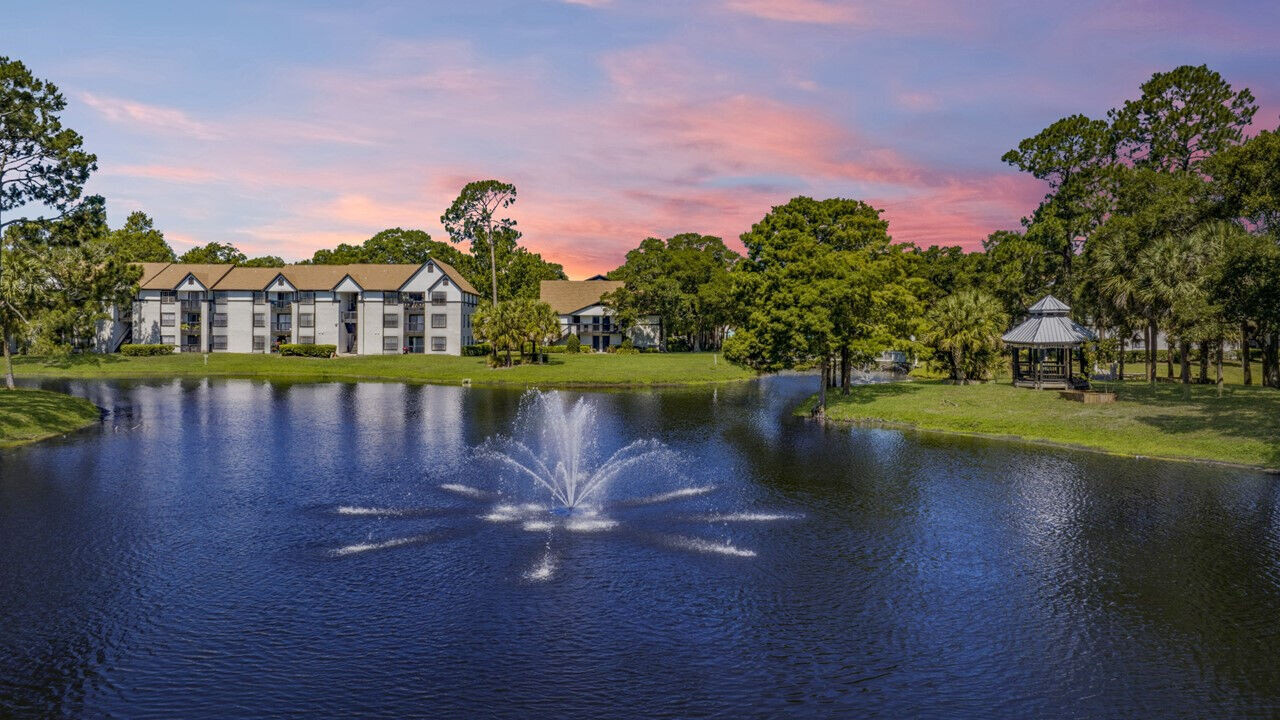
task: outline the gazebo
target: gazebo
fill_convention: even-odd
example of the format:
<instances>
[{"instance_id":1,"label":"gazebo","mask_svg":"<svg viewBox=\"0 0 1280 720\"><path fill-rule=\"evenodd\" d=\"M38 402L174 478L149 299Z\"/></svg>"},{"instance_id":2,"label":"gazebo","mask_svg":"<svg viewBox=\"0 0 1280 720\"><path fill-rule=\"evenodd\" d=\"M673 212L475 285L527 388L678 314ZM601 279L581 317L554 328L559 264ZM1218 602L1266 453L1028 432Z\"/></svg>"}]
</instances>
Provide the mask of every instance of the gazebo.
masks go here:
<instances>
[{"instance_id":1,"label":"gazebo","mask_svg":"<svg viewBox=\"0 0 1280 720\"><path fill-rule=\"evenodd\" d=\"M1039 389L1056 389L1063 390L1089 387L1087 377L1074 375L1075 357L1077 350L1083 367L1083 343L1096 339L1096 335L1090 330L1072 321L1069 316L1070 307L1049 294L1029 308L1029 317L1019 325L1003 335L1004 342L1012 351L1013 382L1015 386Z\"/></svg>"}]
</instances>

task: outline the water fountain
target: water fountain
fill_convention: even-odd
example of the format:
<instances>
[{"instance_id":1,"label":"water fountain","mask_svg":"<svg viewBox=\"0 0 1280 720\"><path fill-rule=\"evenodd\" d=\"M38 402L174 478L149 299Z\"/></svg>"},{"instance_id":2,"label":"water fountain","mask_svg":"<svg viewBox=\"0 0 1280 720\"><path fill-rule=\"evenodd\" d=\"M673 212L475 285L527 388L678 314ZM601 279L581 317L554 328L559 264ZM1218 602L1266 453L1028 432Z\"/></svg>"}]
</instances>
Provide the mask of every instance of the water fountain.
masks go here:
<instances>
[{"instance_id":1,"label":"water fountain","mask_svg":"<svg viewBox=\"0 0 1280 720\"><path fill-rule=\"evenodd\" d=\"M513 435L492 438L474 451L474 461L492 480L493 488L453 481L440 484L438 489L483 508L469 516L494 525L514 526L546 537L545 550L524 577L532 581L552 578L558 565L554 547L557 533L618 534L612 531L627 530L627 538L688 552L743 558L755 557L755 552L730 542L652 528L653 517L638 515L655 506L685 503L715 491L716 486L691 484L679 470L680 454L655 439L634 440L610 452L601 446L606 434L601 432L594 402L584 396L572 401L561 392L532 390L523 399ZM755 523L798 519L797 515L773 512L702 512L664 515L660 525L684 524L723 527L737 523ZM421 516L437 510L340 506L337 513L355 517ZM336 556L415 544L422 535L377 541L369 540L334 550Z\"/></svg>"}]
</instances>

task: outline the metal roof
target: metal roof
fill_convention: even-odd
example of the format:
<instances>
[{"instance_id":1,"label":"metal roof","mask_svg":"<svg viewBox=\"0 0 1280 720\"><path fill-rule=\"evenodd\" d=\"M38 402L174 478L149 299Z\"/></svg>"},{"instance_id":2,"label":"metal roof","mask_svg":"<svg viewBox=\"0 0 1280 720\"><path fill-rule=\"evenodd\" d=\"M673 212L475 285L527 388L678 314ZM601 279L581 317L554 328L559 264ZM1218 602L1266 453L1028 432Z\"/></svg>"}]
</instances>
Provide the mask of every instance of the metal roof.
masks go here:
<instances>
[{"instance_id":1,"label":"metal roof","mask_svg":"<svg viewBox=\"0 0 1280 720\"><path fill-rule=\"evenodd\" d=\"M1070 312L1070 307L1058 299L1051 295L1047 295L1029 308L1029 314L1034 316L1039 315L1065 315Z\"/></svg>"},{"instance_id":2,"label":"metal roof","mask_svg":"<svg viewBox=\"0 0 1280 720\"><path fill-rule=\"evenodd\" d=\"M1078 345L1086 341L1095 340L1096 336L1092 331L1076 323L1064 315L1038 315L1033 316L1003 335L1004 343L1012 345L1042 347L1058 347Z\"/></svg>"}]
</instances>

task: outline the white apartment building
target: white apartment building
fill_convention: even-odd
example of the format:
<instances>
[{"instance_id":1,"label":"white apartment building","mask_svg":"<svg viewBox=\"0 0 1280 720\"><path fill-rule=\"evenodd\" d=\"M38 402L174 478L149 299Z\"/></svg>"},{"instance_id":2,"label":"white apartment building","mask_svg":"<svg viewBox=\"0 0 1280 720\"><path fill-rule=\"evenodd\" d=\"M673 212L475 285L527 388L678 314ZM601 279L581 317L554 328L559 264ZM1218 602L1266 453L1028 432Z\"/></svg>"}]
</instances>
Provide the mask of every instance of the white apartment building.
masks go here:
<instances>
[{"instance_id":1,"label":"white apartment building","mask_svg":"<svg viewBox=\"0 0 1280 720\"><path fill-rule=\"evenodd\" d=\"M623 340L621 329L614 323L612 313L602 302L603 295L623 287L624 282L607 280L599 276L588 280L577 281L543 280L540 284L540 299L549 304L560 317L563 338L575 333L582 344L598 351L606 351L611 347L619 346ZM649 347L658 345L660 337L660 319L656 316L644 316L629 330L628 335L635 347Z\"/></svg>"},{"instance_id":2,"label":"white apartment building","mask_svg":"<svg viewBox=\"0 0 1280 720\"><path fill-rule=\"evenodd\" d=\"M129 315L116 321L128 326L107 328L99 335L102 348L114 351L124 342L172 345L177 352L270 353L284 343L335 344L338 353L363 355L413 353L461 354L464 345L474 344L471 321L479 297L474 287L451 266L433 259L420 265L293 265L280 268L255 268L205 264L145 263L139 291Z\"/></svg>"}]
</instances>

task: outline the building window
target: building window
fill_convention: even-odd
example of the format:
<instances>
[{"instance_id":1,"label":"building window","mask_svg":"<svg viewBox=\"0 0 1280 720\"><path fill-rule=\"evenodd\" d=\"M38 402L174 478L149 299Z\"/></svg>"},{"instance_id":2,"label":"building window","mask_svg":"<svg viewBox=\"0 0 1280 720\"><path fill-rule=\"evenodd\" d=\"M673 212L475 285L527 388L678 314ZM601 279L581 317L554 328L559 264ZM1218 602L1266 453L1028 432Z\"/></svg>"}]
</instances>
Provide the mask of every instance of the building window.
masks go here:
<instances>
[{"instance_id":1,"label":"building window","mask_svg":"<svg viewBox=\"0 0 1280 720\"><path fill-rule=\"evenodd\" d=\"M314 344L315 340L314 335L299 335L299 344Z\"/></svg>"},{"instance_id":2,"label":"building window","mask_svg":"<svg viewBox=\"0 0 1280 720\"><path fill-rule=\"evenodd\" d=\"M266 326L266 313L253 313L253 326L256 328L262 328Z\"/></svg>"},{"instance_id":3,"label":"building window","mask_svg":"<svg viewBox=\"0 0 1280 720\"><path fill-rule=\"evenodd\" d=\"M266 345L266 340L265 336L255 335L252 342L252 348L254 352L260 352L265 351Z\"/></svg>"},{"instance_id":4,"label":"building window","mask_svg":"<svg viewBox=\"0 0 1280 720\"><path fill-rule=\"evenodd\" d=\"M228 339L226 335L212 335L212 350L226 350L227 348Z\"/></svg>"},{"instance_id":5,"label":"building window","mask_svg":"<svg viewBox=\"0 0 1280 720\"><path fill-rule=\"evenodd\" d=\"M160 323L162 327L174 327L176 322L175 313L171 312L161 312Z\"/></svg>"},{"instance_id":6,"label":"building window","mask_svg":"<svg viewBox=\"0 0 1280 720\"><path fill-rule=\"evenodd\" d=\"M299 314L299 328L310 328L314 327L314 315L309 313L305 314Z\"/></svg>"},{"instance_id":7,"label":"building window","mask_svg":"<svg viewBox=\"0 0 1280 720\"><path fill-rule=\"evenodd\" d=\"M434 305L445 305L447 301L447 294L442 291L433 291L431 294L431 303Z\"/></svg>"},{"instance_id":8,"label":"building window","mask_svg":"<svg viewBox=\"0 0 1280 720\"><path fill-rule=\"evenodd\" d=\"M266 304L267 300L267 293L264 291L255 291L253 294L253 302L256 304Z\"/></svg>"},{"instance_id":9,"label":"building window","mask_svg":"<svg viewBox=\"0 0 1280 720\"><path fill-rule=\"evenodd\" d=\"M161 291L160 296L161 302L167 304L171 304L176 302L176 291Z\"/></svg>"},{"instance_id":10,"label":"building window","mask_svg":"<svg viewBox=\"0 0 1280 720\"><path fill-rule=\"evenodd\" d=\"M167 345L172 345L176 344L176 340L174 335L161 335L161 343Z\"/></svg>"},{"instance_id":11,"label":"building window","mask_svg":"<svg viewBox=\"0 0 1280 720\"><path fill-rule=\"evenodd\" d=\"M434 352L444 352L446 349L446 338L442 336L433 336L431 339L431 350Z\"/></svg>"},{"instance_id":12,"label":"building window","mask_svg":"<svg viewBox=\"0 0 1280 720\"><path fill-rule=\"evenodd\" d=\"M228 319L227 313L215 313L213 316L213 327L227 327Z\"/></svg>"},{"instance_id":13,"label":"building window","mask_svg":"<svg viewBox=\"0 0 1280 720\"><path fill-rule=\"evenodd\" d=\"M442 287L448 287L449 285L449 281L447 277L446 278L442 278L441 283Z\"/></svg>"},{"instance_id":14,"label":"building window","mask_svg":"<svg viewBox=\"0 0 1280 720\"><path fill-rule=\"evenodd\" d=\"M411 315L406 318L405 328L408 332L422 332L424 329L424 317L421 315Z\"/></svg>"},{"instance_id":15,"label":"building window","mask_svg":"<svg viewBox=\"0 0 1280 720\"><path fill-rule=\"evenodd\" d=\"M393 305L398 305L401 301L400 292L386 292L383 294L384 304Z\"/></svg>"},{"instance_id":16,"label":"building window","mask_svg":"<svg viewBox=\"0 0 1280 720\"><path fill-rule=\"evenodd\" d=\"M431 328L445 328L447 321L447 315L442 313L440 313L431 315Z\"/></svg>"},{"instance_id":17,"label":"building window","mask_svg":"<svg viewBox=\"0 0 1280 720\"><path fill-rule=\"evenodd\" d=\"M297 294L298 302L305 304L314 304L316 293L313 291L302 291Z\"/></svg>"},{"instance_id":18,"label":"building window","mask_svg":"<svg viewBox=\"0 0 1280 720\"><path fill-rule=\"evenodd\" d=\"M383 345L384 352L397 352L401 350L401 348L398 336L384 336Z\"/></svg>"},{"instance_id":19,"label":"building window","mask_svg":"<svg viewBox=\"0 0 1280 720\"><path fill-rule=\"evenodd\" d=\"M225 291L213 291L213 298L215 303L223 303L227 301L229 297L229 292Z\"/></svg>"},{"instance_id":20,"label":"building window","mask_svg":"<svg viewBox=\"0 0 1280 720\"><path fill-rule=\"evenodd\" d=\"M395 314L384 314L383 328L388 329L395 329L399 327L399 315Z\"/></svg>"}]
</instances>

